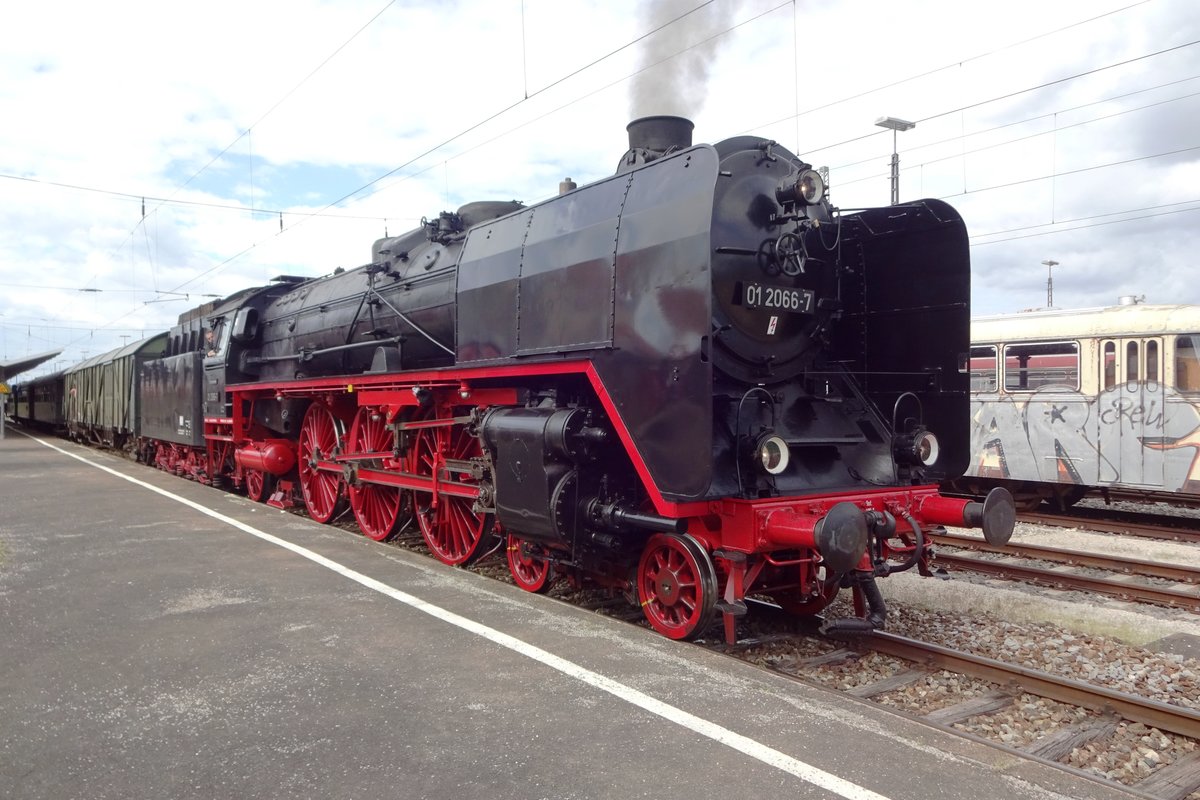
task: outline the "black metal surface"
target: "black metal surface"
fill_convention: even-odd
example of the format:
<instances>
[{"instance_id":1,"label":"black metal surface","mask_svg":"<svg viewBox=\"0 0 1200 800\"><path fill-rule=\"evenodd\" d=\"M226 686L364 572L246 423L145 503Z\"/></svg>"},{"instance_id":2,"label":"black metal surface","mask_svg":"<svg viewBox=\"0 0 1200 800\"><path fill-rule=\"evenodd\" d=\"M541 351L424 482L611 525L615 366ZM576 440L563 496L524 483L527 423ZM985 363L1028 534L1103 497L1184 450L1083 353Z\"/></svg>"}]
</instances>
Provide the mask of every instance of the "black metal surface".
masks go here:
<instances>
[{"instance_id":1,"label":"black metal surface","mask_svg":"<svg viewBox=\"0 0 1200 800\"><path fill-rule=\"evenodd\" d=\"M842 574L854 568L865 553L868 541L868 527L863 511L851 502L843 502L835 505L817 526L814 533L818 548L828 568L836 574Z\"/></svg>"},{"instance_id":2,"label":"black metal surface","mask_svg":"<svg viewBox=\"0 0 1200 800\"><path fill-rule=\"evenodd\" d=\"M190 352L146 362L140 365L142 436L201 448L204 443L203 433L202 396L204 377L201 352Z\"/></svg>"},{"instance_id":3,"label":"black metal surface","mask_svg":"<svg viewBox=\"0 0 1200 800\"><path fill-rule=\"evenodd\" d=\"M655 484L667 497L699 497L709 485L711 369L701 350L710 329L709 226L717 160L712 148L697 147L472 229L463 248L458 279L458 356L460 364L512 363L585 354L592 359Z\"/></svg>"},{"instance_id":4,"label":"black metal surface","mask_svg":"<svg viewBox=\"0 0 1200 800\"><path fill-rule=\"evenodd\" d=\"M837 230L832 224L816 229L797 228L795 221L779 222L784 210L776 198L776 190L788 177L809 166L776 143L746 135L717 144L721 162L712 216L712 280L714 335L713 357L716 368L743 382L777 383L798 375L816 354L821 342L813 338L838 306L825 301L837 298L837 273L835 265ZM787 233L802 235L810 254L801 273L787 275L772 253L777 239ZM825 203L802 210L805 221L829 222L829 206ZM789 300L804 293L811 296L813 308L805 312L791 308ZM759 296L759 303L752 302L751 291Z\"/></svg>"},{"instance_id":5,"label":"black metal surface","mask_svg":"<svg viewBox=\"0 0 1200 800\"><path fill-rule=\"evenodd\" d=\"M487 414L480 426L484 442L493 455L497 518L506 529L520 532L524 539L553 544L567 543L573 538L578 522L578 483L574 466L564 447L551 447L551 439L563 440L562 432L571 426L580 424L585 413L577 409L522 408L495 410Z\"/></svg>"},{"instance_id":6,"label":"black metal surface","mask_svg":"<svg viewBox=\"0 0 1200 800\"><path fill-rule=\"evenodd\" d=\"M516 202L480 202L468 204L402 235L377 240L372 247L372 261L368 265L295 285L264 305L253 335L240 343L245 355L232 352L229 367L259 380L279 380L335 374L357 374L369 370L379 347L394 351L394 356L385 360L410 370L448 366L454 362L457 267L464 229L521 208Z\"/></svg>"},{"instance_id":7,"label":"black metal surface","mask_svg":"<svg viewBox=\"0 0 1200 800\"><path fill-rule=\"evenodd\" d=\"M1014 530L1016 519L1016 509L1014 500L1010 492L1002 487L996 487L989 492L982 505L980 523L986 540L993 545L1004 545L1009 541ZM968 506L974 506L974 502Z\"/></svg>"},{"instance_id":8,"label":"black metal surface","mask_svg":"<svg viewBox=\"0 0 1200 800\"><path fill-rule=\"evenodd\" d=\"M694 124L688 119L676 116L661 115L639 118L629 123L626 127L630 149L643 149L665 153L672 150L680 150L691 147Z\"/></svg>"},{"instance_id":9,"label":"black metal surface","mask_svg":"<svg viewBox=\"0 0 1200 800\"><path fill-rule=\"evenodd\" d=\"M628 435L644 478L668 501L805 494L934 480L961 471L966 459L967 377L957 371L959 353L967 350L969 269L965 229L955 210L937 200L866 211L836 221L825 198L807 207L793 185L808 164L772 141L746 136L663 155L681 142L677 119L661 131L651 120L630 125L635 149L653 154L613 176L527 208L511 203L471 204L401 236L377 241L369 266L283 288L258 290L211 312L228 324L253 305L258 316L240 319L247 331L205 364L208 414L224 414L225 383L331 375L450 366L531 365L523 386L555 407L581 403L597 414L604 400ZM497 478L501 520L515 521L518 508L535 517L522 526L532 537L562 535L552 519L570 471L553 467L542 455L536 490L507 476ZM942 458L931 468L892 461L892 437L920 422L933 431L942 443ZM791 463L780 475L768 475L748 457L746 444L771 432L788 442ZM539 375L535 364L587 358L601 381L601 399L576 380ZM281 433L289 428L284 409L265 399L254 408L254 419ZM504 447L534 446L537 434L515 435ZM595 478L582 468L573 489Z\"/></svg>"},{"instance_id":10,"label":"black metal surface","mask_svg":"<svg viewBox=\"0 0 1200 800\"><path fill-rule=\"evenodd\" d=\"M617 249L614 296L614 349L593 354L593 361L658 490L669 499L684 500L705 496L712 478L712 366L703 349L712 324L711 306L710 235L713 195L719 165L715 149L700 145L630 173L632 179L623 210Z\"/></svg>"},{"instance_id":11,"label":"black metal surface","mask_svg":"<svg viewBox=\"0 0 1200 800\"><path fill-rule=\"evenodd\" d=\"M935 481L961 474L967 465L969 428L968 376L958 368L969 347L970 264L966 228L956 210L940 200L926 200L900 206L866 210L843 219L841 248L846 266L841 286L843 314L833 328L830 361L842 364L855 378L865 397L874 404L890 424L894 415L899 428L907 418L921 418L940 441L942 455L934 466L921 470L921 479Z\"/></svg>"},{"instance_id":12,"label":"black metal surface","mask_svg":"<svg viewBox=\"0 0 1200 800\"><path fill-rule=\"evenodd\" d=\"M517 347L517 323L518 291L521 269L521 253L533 208L518 214L478 226L469 231L461 253L457 275L457 363L465 365L492 362L515 354Z\"/></svg>"},{"instance_id":13,"label":"black metal surface","mask_svg":"<svg viewBox=\"0 0 1200 800\"><path fill-rule=\"evenodd\" d=\"M517 355L526 355L600 349L611 345L613 336L612 299L614 288L614 259L628 180L616 177L554 199L531 209L521 259L518 287ZM526 221L523 214L511 222L518 225Z\"/></svg>"}]
</instances>

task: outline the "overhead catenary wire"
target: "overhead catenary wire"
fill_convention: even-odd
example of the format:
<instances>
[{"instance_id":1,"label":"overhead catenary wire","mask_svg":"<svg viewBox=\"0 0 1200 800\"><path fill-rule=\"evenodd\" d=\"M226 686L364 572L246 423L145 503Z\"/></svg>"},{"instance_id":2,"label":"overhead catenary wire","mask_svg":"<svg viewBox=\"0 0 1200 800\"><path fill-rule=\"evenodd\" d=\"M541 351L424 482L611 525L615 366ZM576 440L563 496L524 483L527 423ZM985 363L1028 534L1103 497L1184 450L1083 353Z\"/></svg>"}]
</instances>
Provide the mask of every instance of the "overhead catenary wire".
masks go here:
<instances>
[{"instance_id":1,"label":"overhead catenary wire","mask_svg":"<svg viewBox=\"0 0 1200 800\"><path fill-rule=\"evenodd\" d=\"M607 54L581 67L530 93L528 97L517 102L479 122L456 134L451 138L400 166L369 182L353 192L325 206L324 208L317 212L298 215L302 217L296 224L300 224L307 219L318 215L354 196L373 185L384 178L399 171L410 164L452 142L473 130L483 125L514 107L564 82L608 58L633 46L650 36L684 18L695 13L701 9L712 4L716 0L705 0L693 8L671 19L611 51ZM246 247L219 263L175 287L174 291L179 291L198 280L215 272L249 252L256 248L260 242L255 242ZM107 325L125 318L134 313L138 309L131 309L104 326L98 327L107 327ZM283 227L275 236L279 236L291 229L295 225ZM267 113L274 110L283 100L281 99L277 104L270 109ZM226 151L240 140L240 137L226 148ZM325 62L322 62L322 67L329 59L327 58ZM378 14L371 21L378 18ZM298 84L292 91L300 85ZM363 29L368 26L364 25Z\"/></svg>"},{"instance_id":2,"label":"overhead catenary wire","mask_svg":"<svg viewBox=\"0 0 1200 800\"><path fill-rule=\"evenodd\" d=\"M179 186L175 190L168 199L184 189L196 178L218 161L244 138L249 137L251 129L261 123L276 110L302 86L314 76L391 7L397 0L389 0L386 4L313 69L284 94L237 137ZM137 222L124 239L111 253L120 252L136 233L137 229L143 225L147 216L143 195L141 219ZM165 200L157 205L149 214L155 215ZM251 185L253 185L253 177L251 172ZM251 171L253 161L251 153ZM253 188L250 197L253 198Z\"/></svg>"}]
</instances>

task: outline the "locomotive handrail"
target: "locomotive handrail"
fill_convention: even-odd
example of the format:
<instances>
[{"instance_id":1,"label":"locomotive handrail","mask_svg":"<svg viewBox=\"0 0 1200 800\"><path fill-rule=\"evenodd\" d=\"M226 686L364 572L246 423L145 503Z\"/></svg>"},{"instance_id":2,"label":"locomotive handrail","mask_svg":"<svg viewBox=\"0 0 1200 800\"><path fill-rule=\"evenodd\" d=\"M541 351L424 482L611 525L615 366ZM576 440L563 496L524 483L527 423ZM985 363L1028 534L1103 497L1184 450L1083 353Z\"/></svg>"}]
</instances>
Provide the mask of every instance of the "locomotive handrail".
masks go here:
<instances>
[{"instance_id":1,"label":"locomotive handrail","mask_svg":"<svg viewBox=\"0 0 1200 800\"><path fill-rule=\"evenodd\" d=\"M451 348L443 344L415 323L393 305L371 285L367 290L368 294L372 295L389 308L404 322L410 326L413 330L420 334L433 344L440 348L453 357L456 352Z\"/></svg>"},{"instance_id":2,"label":"locomotive handrail","mask_svg":"<svg viewBox=\"0 0 1200 800\"><path fill-rule=\"evenodd\" d=\"M392 338L354 343L315 350L304 348L298 353L290 355L278 356L256 356L247 358L247 363L252 364L269 363L290 360L308 361L318 355L324 355L330 353L371 346L377 346L393 344L400 344L407 340L405 336L397 336Z\"/></svg>"}]
</instances>

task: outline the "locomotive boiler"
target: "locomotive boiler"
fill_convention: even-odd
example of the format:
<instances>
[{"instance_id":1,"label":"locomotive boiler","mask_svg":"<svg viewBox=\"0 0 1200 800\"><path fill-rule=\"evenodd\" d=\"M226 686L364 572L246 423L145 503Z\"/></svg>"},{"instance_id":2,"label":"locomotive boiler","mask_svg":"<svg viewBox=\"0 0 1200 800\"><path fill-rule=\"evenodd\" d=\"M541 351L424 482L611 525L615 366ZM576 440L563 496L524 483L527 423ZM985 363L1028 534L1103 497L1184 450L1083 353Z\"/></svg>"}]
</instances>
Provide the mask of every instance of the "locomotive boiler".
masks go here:
<instances>
[{"instance_id":1,"label":"locomotive boiler","mask_svg":"<svg viewBox=\"0 0 1200 800\"><path fill-rule=\"evenodd\" d=\"M982 503L940 496L935 484L965 470L968 448L969 257L964 223L952 207L935 199L846 213L832 207L823 175L776 142L749 135L693 147L689 120L656 116L629 124L629 145L614 175L538 203L476 202L427 220L410 233L375 241L369 265L312 280L287 279L230 298L205 316L215 344L204 359L205 479L223 475L255 497L286 506L296 494L316 520L331 521L349 504L363 533L379 540L415 523L434 555L450 564L465 564L502 543L516 584L542 592L556 579L612 587L636 599L653 628L676 639L701 636L719 615L730 640L751 596L766 598L797 614L817 614L843 588L854 589L860 617L832 623L850 631L881 626L886 612L874 579L900 569L927 570L932 551L922 534L934 525L977 526L994 542L1008 538L1014 519L1011 498L1001 489Z\"/></svg>"}]
</instances>

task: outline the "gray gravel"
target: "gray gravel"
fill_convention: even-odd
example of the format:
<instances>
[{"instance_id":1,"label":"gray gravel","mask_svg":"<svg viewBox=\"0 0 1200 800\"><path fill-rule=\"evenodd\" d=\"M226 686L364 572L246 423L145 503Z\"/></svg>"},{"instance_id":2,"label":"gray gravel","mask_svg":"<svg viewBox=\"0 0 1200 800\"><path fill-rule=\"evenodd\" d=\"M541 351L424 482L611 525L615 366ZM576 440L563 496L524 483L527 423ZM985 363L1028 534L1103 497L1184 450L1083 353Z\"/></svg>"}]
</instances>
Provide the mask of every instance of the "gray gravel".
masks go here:
<instances>
[{"instance_id":1,"label":"gray gravel","mask_svg":"<svg viewBox=\"0 0 1200 800\"><path fill-rule=\"evenodd\" d=\"M1186 610L1157 608L955 573L951 580L933 580L903 573L879 582L890 607L887 630L1056 674L1186 707L1200 709L1200 660L1152 650L1156 640L1178 633L1200 637L1200 616ZM1130 785L1199 748L1198 742L1133 723L1122 723L1111 737L1075 750L1065 762ZM1052 730L1094 716L1090 712L1023 694L1009 709L958 724L958 728L1020 748ZM1099 550L1132 556L1194 564L1200 561L1200 548L1190 545L1021 525L1015 538L1058 547ZM995 688L983 682L943 673L874 699L919 715ZM882 656L870 656L826 670L820 679L842 688L869 683L908 667Z\"/></svg>"}]
</instances>

